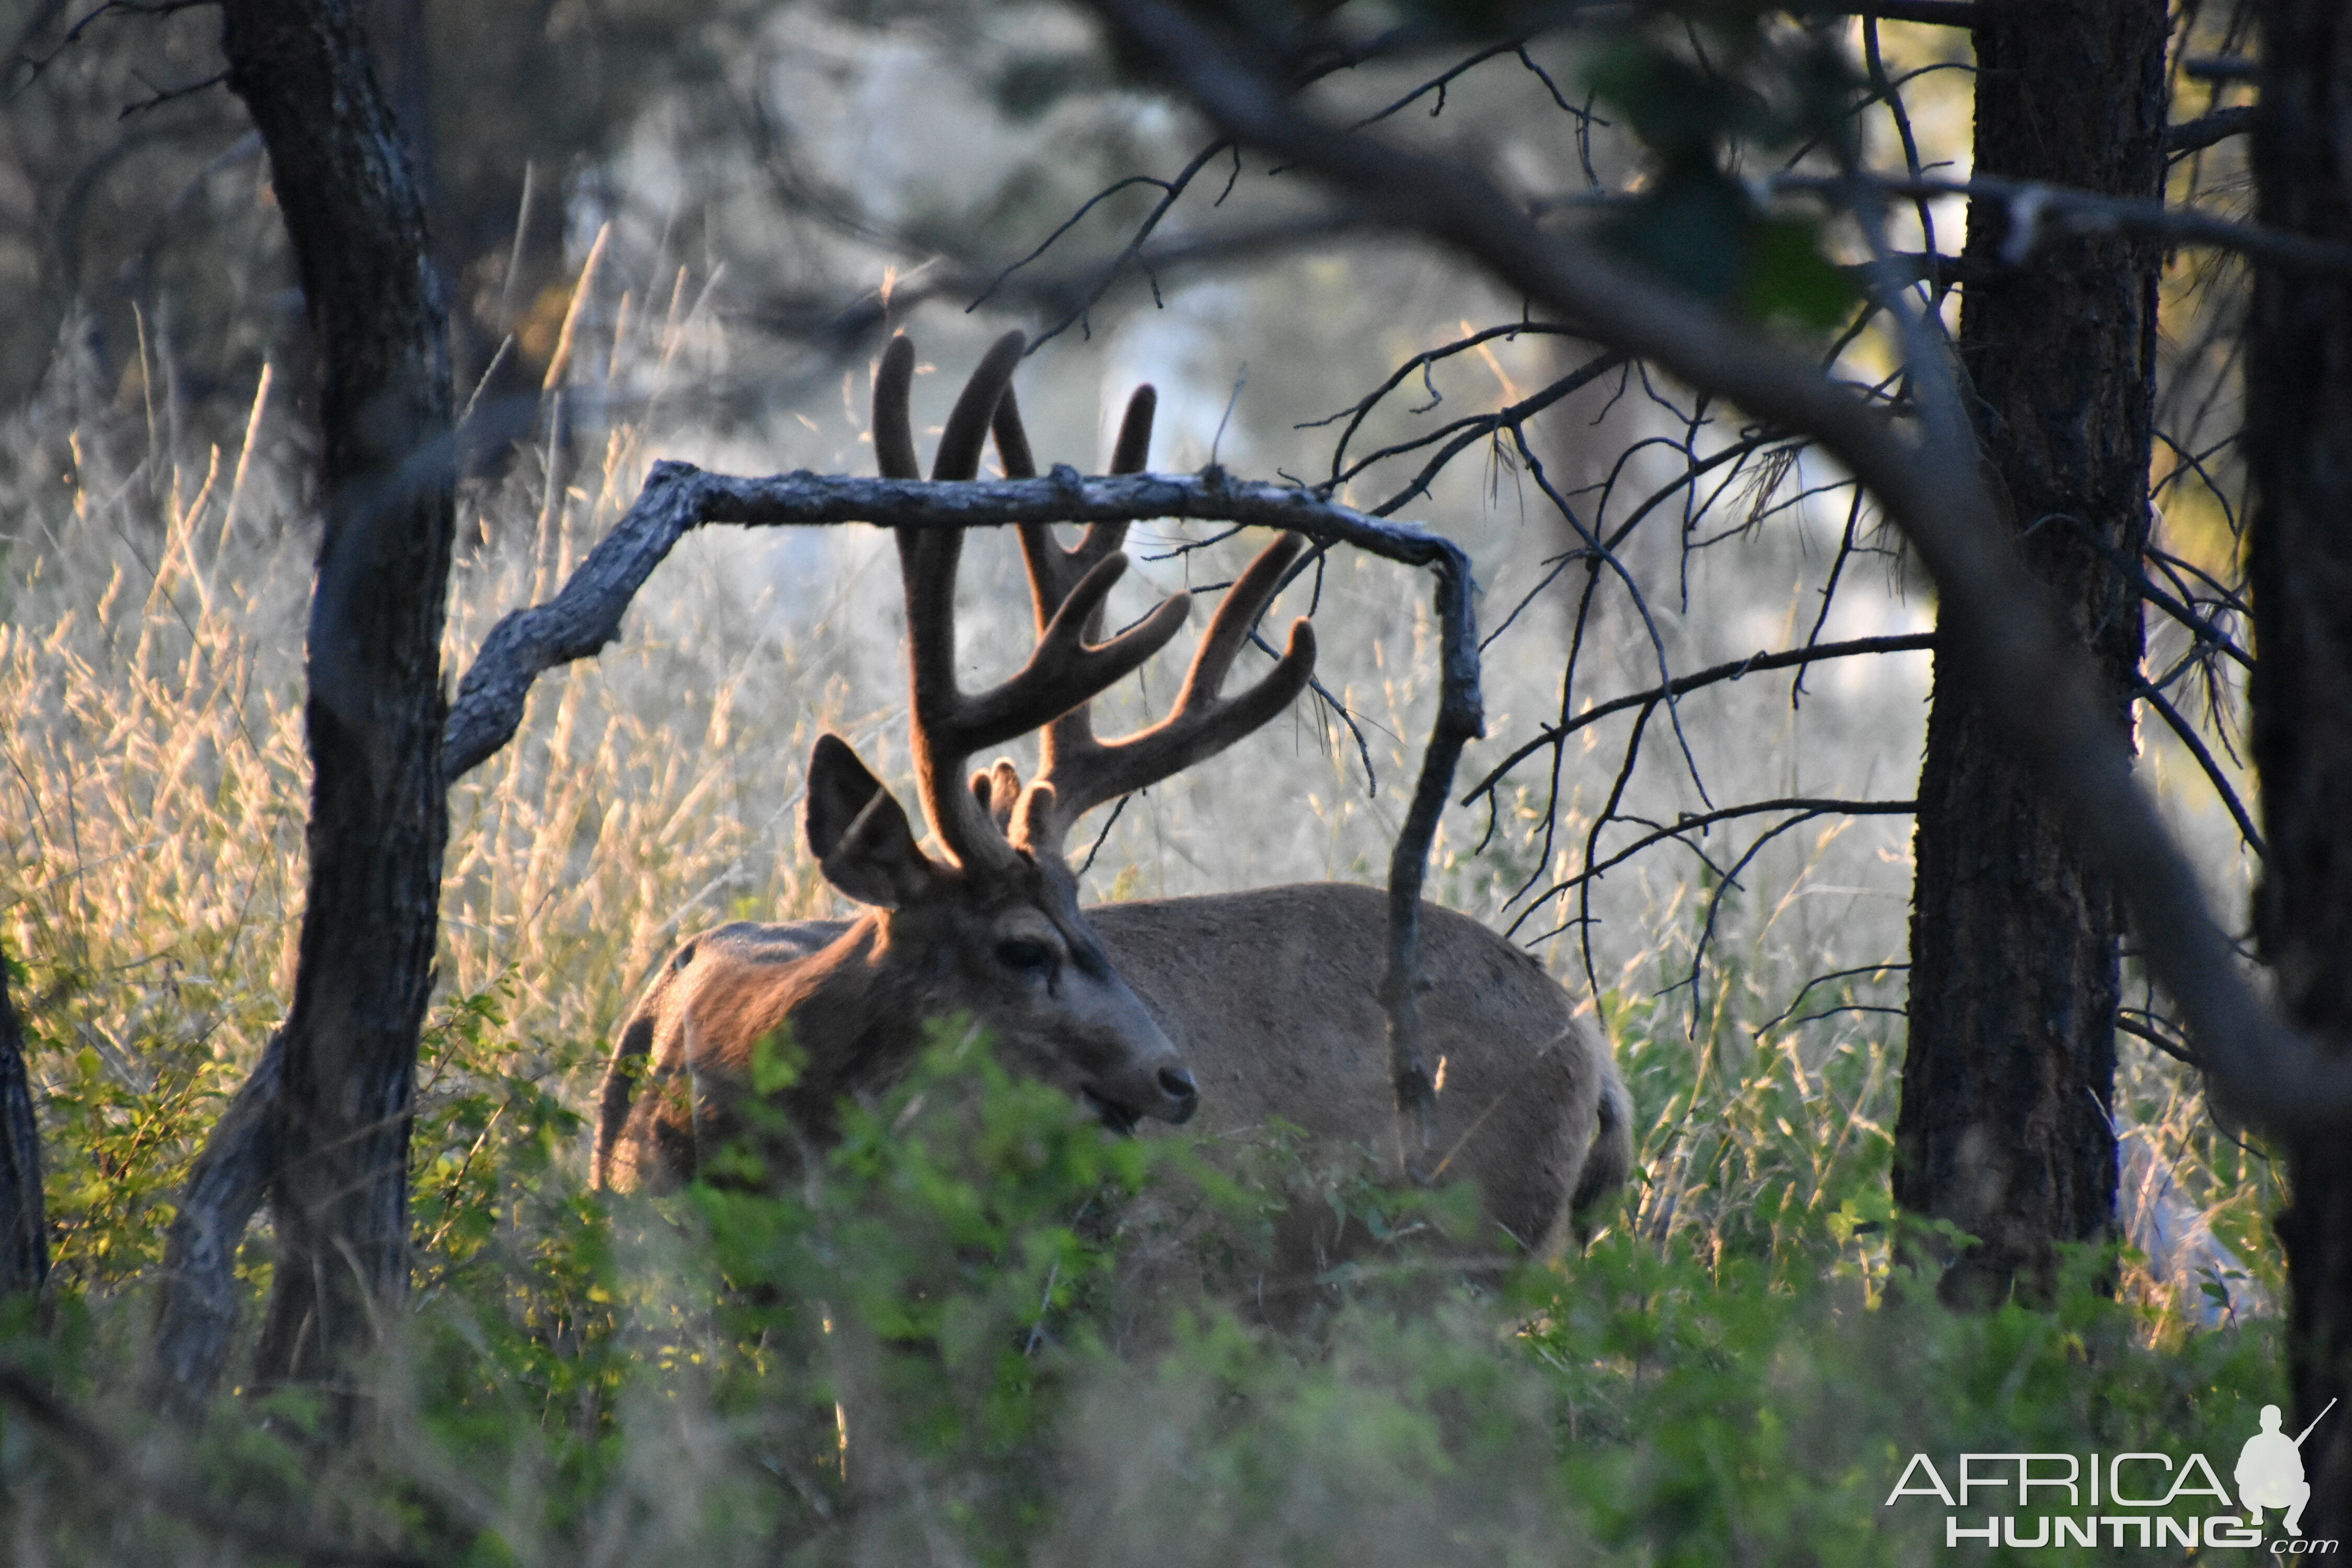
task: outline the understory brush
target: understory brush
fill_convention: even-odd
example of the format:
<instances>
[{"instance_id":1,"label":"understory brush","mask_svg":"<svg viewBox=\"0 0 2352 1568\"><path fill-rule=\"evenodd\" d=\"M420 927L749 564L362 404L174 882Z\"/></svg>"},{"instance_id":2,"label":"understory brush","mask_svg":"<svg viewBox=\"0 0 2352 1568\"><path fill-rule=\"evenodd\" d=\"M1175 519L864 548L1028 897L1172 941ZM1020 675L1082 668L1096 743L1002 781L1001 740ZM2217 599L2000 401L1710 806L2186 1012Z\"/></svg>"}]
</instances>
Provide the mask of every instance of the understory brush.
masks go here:
<instances>
[{"instance_id":1,"label":"understory brush","mask_svg":"<svg viewBox=\"0 0 2352 1568\"><path fill-rule=\"evenodd\" d=\"M1465 1281L1425 1225L1294 1151L1264 1152L1276 1183L1235 1185L1188 1139L1112 1140L1056 1092L1005 1075L973 1035L947 1029L900 1088L849 1117L841 1146L782 1192L723 1180L656 1199L586 1194L559 1150L575 1128L559 1102L495 1074L496 999L480 999L437 1038L475 1088L423 1131L447 1181L424 1184L416 1309L368 1375L368 1440L341 1452L312 1443L312 1411L293 1393L226 1399L194 1434L139 1412L136 1298L79 1297L45 1334L14 1318L8 1364L40 1367L121 1442L115 1475L12 1408L0 1447L16 1562L272 1562L289 1538L434 1563L811 1562L1907 1563L1941 1552L1944 1510L1887 1500L1913 1454L2220 1451L2278 1391L2273 1323L2150 1340L2151 1310L2096 1288L2112 1258L2084 1253L2052 1309L1953 1316L1893 1269L1865 1278L1826 1226L1764 1248L1614 1228L1580 1257L1521 1264L1498 1284ZM1348 1205L1384 1235L1375 1257L1327 1278L1327 1308L1306 1331L1276 1333L1232 1295L1192 1295L1171 1306L1148 1347L1122 1327L1118 1247L1125 1215L1164 1192L1215 1209L1224 1248L1264 1247L1282 1203Z\"/></svg>"}]
</instances>

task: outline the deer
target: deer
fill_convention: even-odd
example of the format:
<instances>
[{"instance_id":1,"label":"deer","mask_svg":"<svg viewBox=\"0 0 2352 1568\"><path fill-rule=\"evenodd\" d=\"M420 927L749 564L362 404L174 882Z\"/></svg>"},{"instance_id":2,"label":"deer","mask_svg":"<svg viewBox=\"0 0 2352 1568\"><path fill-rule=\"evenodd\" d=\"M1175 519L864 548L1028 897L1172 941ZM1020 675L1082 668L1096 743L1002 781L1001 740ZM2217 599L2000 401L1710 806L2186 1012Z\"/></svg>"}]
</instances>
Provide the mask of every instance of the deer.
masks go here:
<instances>
[{"instance_id":1,"label":"deer","mask_svg":"<svg viewBox=\"0 0 2352 1568\"><path fill-rule=\"evenodd\" d=\"M796 1079L772 1098L805 1151L835 1140L840 1102L887 1089L915 1059L925 1019L963 1014L992 1035L1001 1062L1065 1089L1117 1135L1193 1121L1212 1141L1287 1123L1318 1141L1379 1146L1395 1128L1380 986L1387 942L1387 895L1373 888L1324 882L1083 907L1065 842L1079 817L1213 756L1283 712L1308 685L1317 649L1311 624L1297 618L1274 667L1236 694L1223 692L1234 665L1307 542L1294 533L1270 543L1232 585L1203 635L1172 707L1158 723L1115 742L1094 735L1090 701L1171 642L1190 611L1181 592L1124 632L1103 637L1104 601L1127 568L1124 524L1093 524L1069 547L1042 523L1019 530L1037 631L1028 662L998 687L968 695L955 682L953 599L961 530L901 527L896 535L906 598L911 750L920 806L936 850L927 854L899 804L838 736L821 735L810 754L803 824L808 851L833 889L865 908L855 920L728 924L687 942L661 964L617 1038L602 1095L593 1180L609 1189L674 1186L706 1167L712 1151L742 1133L758 1044L785 1026L803 1060ZM1424 1173L1474 1181L1484 1223L1524 1253L1543 1257L1586 1237L1592 1217L1625 1179L1633 1155L1628 1096L1604 1038L1537 960L1466 915L1423 905L1421 1009L1450 1143ZM1036 474L1011 382L1025 342L1016 331L982 357L941 430L931 478L971 479L991 433L1007 478ZM872 437L884 478L920 478L909 410L915 350L897 336L875 374ZM1114 474L1145 468L1157 395L1147 384L1132 397L1115 447ZM1010 760L962 776L973 755L1034 731L1041 736L1038 775L1024 784Z\"/></svg>"}]
</instances>

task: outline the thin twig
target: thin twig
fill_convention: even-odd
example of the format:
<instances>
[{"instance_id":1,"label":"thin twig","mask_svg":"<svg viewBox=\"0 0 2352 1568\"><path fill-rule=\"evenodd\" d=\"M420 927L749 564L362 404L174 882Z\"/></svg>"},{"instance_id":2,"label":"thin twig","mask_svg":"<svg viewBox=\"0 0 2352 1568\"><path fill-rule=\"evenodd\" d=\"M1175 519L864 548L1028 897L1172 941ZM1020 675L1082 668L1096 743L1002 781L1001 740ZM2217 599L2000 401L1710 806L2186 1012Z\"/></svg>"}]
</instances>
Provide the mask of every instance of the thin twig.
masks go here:
<instances>
[{"instance_id":1,"label":"thin twig","mask_svg":"<svg viewBox=\"0 0 2352 1568\"><path fill-rule=\"evenodd\" d=\"M1901 961L1890 961L1882 963L1840 970L1811 977L1797 992L1787 1007L1771 1019L1758 1026L1754 1032L1759 1038L1784 1023L1808 1022L1823 1015L1816 1015L1805 1019L1791 1019L1796 1010L1814 987L1834 981L1863 975L1874 975L1909 970L1909 963Z\"/></svg>"},{"instance_id":2,"label":"thin twig","mask_svg":"<svg viewBox=\"0 0 2352 1568\"><path fill-rule=\"evenodd\" d=\"M1538 904L1598 879L1611 869L1659 843L1674 840L1706 858L1685 836L1726 821L1780 810L1800 814L1790 824L1819 816L1910 815L1916 810L1913 800L1876 801L1809 797L1788 797L1747 803L1683 816L1672 825L1654 827L1653 831L1576 875L1544 889L1533 900ZM1727 882L1732 874L1708 864ZM1634 821L1639 819L1619 816L1615 820Z\"/></svg>"},{"instance_id":3,"label":"thin twig","mask_svg":"<svg viewBox=\"0 0 2352 1568\"><path fill-rule=\"evenodd\" d=\"M2178 155L2208 148L2233 136L2251 133L2258 115L2258 106L2242 106L2215 110L2196 120L2170 124L2166 127L2165 145L2167 152Z\"/></svg>"},{"instance_id":4,"label":"thin twig","mask_svg":"<svg viewBox=\"0 0 2352 1568\"><path fill-rule=\"evenodd\" d=\"M1517 764L1540 749L1559 744L1578 731L1618 712L1659 702L1712 684L1738 680L1754 672L1805 666L1822 659L1903 652L1933 651L1937 641L1935 633L1918 633L1846 640L1774 652L1759 651L1745 659L1721 664L1657 687L1596 705L1564 722L1546 727L1496 765L1462 799L1465 805L1494 789Z\"/></svg>"},{"instance_id":5,"label":"thin twig","mask_svg":"<svg viewBox=\"0 0 2352 1568\"><path fill-rule=\"evenodd\" d=\"M2133 680L2137 695L2161 716L2181 743L2190 752L2240 831L2243 840L2258 859L2266 858L2266 847L2251 816L2196 729L2167 700L2159 689L2144 675L2134 672Z\"/></svg>"}]
</instances>

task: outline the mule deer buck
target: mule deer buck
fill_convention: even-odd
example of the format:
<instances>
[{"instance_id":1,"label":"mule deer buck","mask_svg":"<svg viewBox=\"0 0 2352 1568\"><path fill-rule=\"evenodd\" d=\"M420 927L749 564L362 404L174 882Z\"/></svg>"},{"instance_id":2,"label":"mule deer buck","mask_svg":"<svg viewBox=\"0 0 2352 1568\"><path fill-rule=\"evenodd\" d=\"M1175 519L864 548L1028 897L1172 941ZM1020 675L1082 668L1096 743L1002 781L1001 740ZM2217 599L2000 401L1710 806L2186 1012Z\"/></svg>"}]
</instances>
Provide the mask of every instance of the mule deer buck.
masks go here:
<instances>
[{"instance_id":1,"label":"mule deer buck","mask_svg":"<svg viewBox=\"0 0 2352 1568\"><path fill-rule=\"evenodd\" d=\"M780 1106L804 1143L825 1144L840 1099L882 1089L912 1062L926 1018L963 1012L991 1031L1006 1065L1066 1088L1120 1132L1147 1118L1236 1133L1281 1119L1317 1138L1381 1145L1394 1128L1379 983L1386 954L1386 896L1374 889L1322 883L1082 909L1063 842L1081 815L1216 753L1279 713L1307 686L1316 646L1302 618L1275 668L1237 696L1221 694L1234 662L1305 542L1293 535L1270 545L1231 588L1204 636L1171 712L1157 725L1114 742L1093 735L1088 702L1171 639L1188 612L1181 594L1120 635L1100 641L1105 597L1125 569L1122 525L1095 525L1070 549L1038 524L1020 531L1037 621L1037 647L1023 668L993 690L966 695L954 681L953 592L961 530L899 530L911 675L910 733L922 808L945 858L925 855L897 802L837 737L821 736L809 763L807 845L830 883L868 909L856 921L728 925L688 943L664 963L618 1039L603 1096L594 1177L615 1189L691 1178L706 1153L741 1131L755 1044L785 1024L806 1063ZM1486 1219L1533 1253L1552 1248L1624 1178L1632 1154L1624 1092L1606 1045L1534 960L1470 919L1424 906L1423 1013L1454 1145L1438 1168L1476 1181ZM1009 383L1023 344L1014 332L990 350L944 426L932 478L971 478L992 426L1007 476L1035 473ZM873 437L884 477L919 478L908 412L914 351L903 336L888 346L875 380ZM1024 787L1009 761L963 779L972 754L1042 728L1041 773ZM1130 404L1112 471L1143 469L1154 401L1148 386Z\"/></svg>"}]
</instances>

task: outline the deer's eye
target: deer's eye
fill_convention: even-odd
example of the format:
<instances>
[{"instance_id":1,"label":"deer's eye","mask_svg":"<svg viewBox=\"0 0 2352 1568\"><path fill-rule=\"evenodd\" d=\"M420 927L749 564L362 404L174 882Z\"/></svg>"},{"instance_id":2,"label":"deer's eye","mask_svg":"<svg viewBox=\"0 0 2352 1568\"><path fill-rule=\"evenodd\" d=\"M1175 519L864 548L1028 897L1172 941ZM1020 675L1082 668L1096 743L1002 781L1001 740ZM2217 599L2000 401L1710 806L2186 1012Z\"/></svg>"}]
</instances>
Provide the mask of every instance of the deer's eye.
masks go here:
<instances>
[{"instance_id":1,"label":"deer's eye","mask_svg":"<svg viewBox=\"0 0 2352 1568\"><path fill-rule=\"evenodd\" d=\"M1054 955L1049 946L1043 942L1025 938L1011 938L1000 942L996 951L1000 961L1012 969L1026 973L1043 972L1051 968Z\"/></svg>"}]
</instances>

